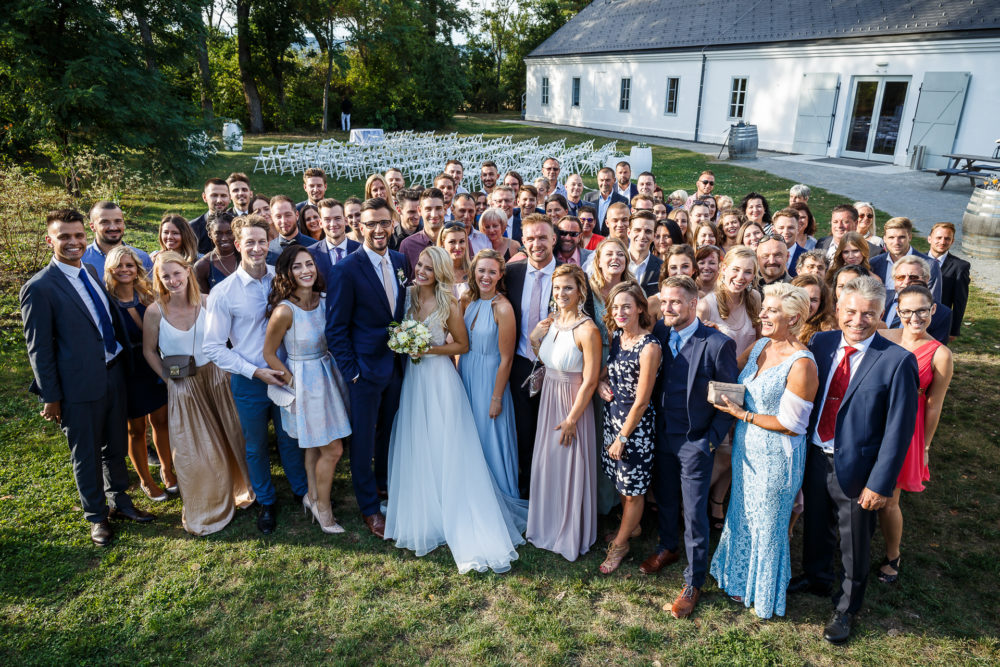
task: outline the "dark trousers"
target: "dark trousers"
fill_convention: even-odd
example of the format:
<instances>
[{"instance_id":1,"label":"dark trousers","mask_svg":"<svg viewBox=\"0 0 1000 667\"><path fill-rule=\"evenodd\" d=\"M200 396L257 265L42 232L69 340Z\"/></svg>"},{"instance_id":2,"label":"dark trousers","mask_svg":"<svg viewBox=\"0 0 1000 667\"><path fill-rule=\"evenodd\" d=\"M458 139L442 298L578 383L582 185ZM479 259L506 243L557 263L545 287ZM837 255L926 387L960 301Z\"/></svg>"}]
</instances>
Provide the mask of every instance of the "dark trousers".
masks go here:
<instances>
[{"instance_id":1,"label":"dark trousers","mask_svg":"<svg viewBox=\"0 0 1000 667\"><path fill-rule=\"evenodd\" d=\"M518 443L519 471L518 477L521 497L527 499L529 494L531 469L540 401L540 394L530 398L528 389L521 386L532 372L533 361L519 355L514 355L509 382L515 415L516 434Z\"/></svg>"},{"instance_id":2,"label":"dark trousers","mask_svg":"<svg viewBox=\"0 0 1000 667\"><path fill-rule=\"evenodd\" d=\"M708 500L715 453L707 454L700 448L687 442L683 435L662 434L658 439L654 455L653 480L653 491L659 507L658 516L659 537L658 550L666 549L672 551L678 550L679 533L678 518L679 510L678 501L683 500L685 546L688 565L684 572L685 583L699 588L703 587L708 567L708 553L710 529L708 514Z\"/></svg>"},{"instance_id":3,"label":"dark trousers","mask_svg":"<svg viewBox=\"0 0 1000 667\"><path fill-rule=\"evenodd\" d=\"M63 401L61 405L62 417L61 426L69 445L75 480L86 519L91 522L99 522L107 518L109 505L113 508L128 509L133 505L126 492L129 482L125 459L127 452L127 421L126 380L123 362L108 370L107 390L102 397L94 401L78 402Z\"/></svg>"},{"instance_id":4,"label":"dark trousers","mask_svg":"<svg viewBox=\"0 0 1000 667\"><path fill-rule=\"evenodd\" d=\"M834 584L833 555L839 537L844 578L840 591L834 595L835 609L856 614L861 608L866 587L871 558L870 547L876 523L876 512L861 509L857 497L849 497L845 495L837 478L833 456L826 454L818 447L809 443L802 491L804 496L803 570L807 577L814 582Z\"/></svg>"},{"instance_id":5,"label":"dark trousers","mask_svg":"<svg viewBox=\"0 0 1000 667\"><path fill-rule=\"evenodd\" d=\"M394 416L399 406L402 378L395 372L388 381L377 383L360 378L354 383L348 382L351 405L351 415L350 464L353 487L360 510L365 517L380 512L380 502L377 490L387 488L388 449Z\"/></svg>"}]
</instances>

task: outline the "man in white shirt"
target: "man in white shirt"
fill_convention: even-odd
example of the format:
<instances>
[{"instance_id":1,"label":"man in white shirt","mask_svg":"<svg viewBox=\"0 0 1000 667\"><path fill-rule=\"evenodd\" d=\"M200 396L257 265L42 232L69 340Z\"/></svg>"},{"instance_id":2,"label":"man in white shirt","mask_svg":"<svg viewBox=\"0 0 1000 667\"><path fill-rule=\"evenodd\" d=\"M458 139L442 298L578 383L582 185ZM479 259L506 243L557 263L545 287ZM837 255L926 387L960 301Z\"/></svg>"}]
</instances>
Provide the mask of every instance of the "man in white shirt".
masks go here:
<instances>
[{"instance_id":1,"label":"man in white shirt","mask_svg":"<svg viewBox=\"0 0 1000 667\"><path fill-rule=\"evenodd\" d=\"M231 374L231 388L245 440L250 481L260 507L256 526L264 534L271 534L276 526L276 491L271 479L268 437L268 420L273 422L280 458L298 504L308 490L303 454L296 440L288 436L281 424L280 410L267 396L267 384L283 385L282 372L270 369L263 358L267 301L274 275L273 268L266 264L268 223L257 214L235 219L232 224L236 247L241 256L240 265L234 273L216 286L208 296L204 353L221 369Z\"/></svg>"},{"instance_id":2,"label":"man in white shirt","mask_svg":"<svg viewBox=\"0 0 1000 667\"><path fill-rule=\"evenodd\" d=\"M319 168L314 167L306 169L303 173L303 188L307 195L307 199L301 202L296 205L296 211L300 211L303 206L310 203L317 205L325 196L327 188L327 178L324 170Z\"/></svg>"},{"instance_id":3,"label":"man in white shirt","mask_svg":"<svg viewBox=\"0 0 1000 667\"><path fill-rule=\"evenodd\" d=\"M392 167L385 171L385 179L389 188L389 199L391 200L401 190L405 188L405 180L401 171L398 168Z\"/></svg>"},{"instance_id":4,"label":"man in white shirt","mask_svg":"<svg viewBox=\"0 0 1000 667\"><path fill-rule=\"evenodd\" d=\"M446 173L442 173L434 178L433 186L442 192L445 210L444 219L445 223L453 219L452 203L455 192L455 183L451 176Z\"/></svg>"},{"instance_id":5,"label":"man in white shirt","mask_svg":"<svg viewBox=\"0 0 1000 667\"><path fill-rule=\"evenodd\" d=\"M630 216L628 230L628 238L630 261L630 270L648 298L658 292L659 276L663 261L651 253L651 246L656 225L655 214L648 210L642 210L634 213Z\"/></svg>"},{"instance_id":6,"label":"man in white shirt","mask_svg":"<svg viewBox=\"0 0 1000 667\"><path fill-rule=\"evenodd\" d=\"M565 197L566 193L565 187L559 183L559 177L561 170L561 166L558 160L552 156L544 160L542 168L542 173L548 180L550 184L550 190L548 194L559 194Z\"/></svg>"},{"instance_id":7,"label":"man in white shirt","mask_svg":"<svg viewBox=\"0 0 1000 667\"><path fill-rule=\"evenodd\" d=\"M569 214L577 217L579 207L583 202L582 197L584 185L582 179L579 174L572 174L566 178L566 197Z\"/></svg>"},{"instance_id":8,"label":"man in white shirt","mask_svg":"<svg viewBox=\"0 0 1000 667\"><path fill-rule=\"evenodd\" d=\"M464 224L468 233L468 244L470 257L474 257L480 250L491 248L492 244L487 236L476 228L475 214L476 208L474 198L468 193L463 193L455 196L453 202L454 220Z\"/></svg>"},{"instance_id":9,"label":"man in white shirt","mask_svg":"<svg viewBox=\"0 0 1000 667\"><path fill-rule=\"evenodd\" d=\"M451 176L455 184L457 194L470 192L461 184L464 176L464 166L460 161L453 159L446 162L444 172Z\"/></svg>"},{"instance_id":10,"label":"man in white shirt","mask_svg":"<svg viewBox=\"0 0 1000 667\"><path fill-rule=\"evenodd\" d=\"M615 173L616 177L615 192L629 203L638 192L637 185L631 183L631 169L630 164L626 161L622 160L616 164Z\"/></svg>"},{"instance_id":11,"label":"man in white shirt","mask_svg":"<svg viewBox=\"0 0 1000 667\"><path fill-rule=\"evenodd\" d=\"M482 163L480 171L480 178L483 192L489 195L497 183L499 176L499 172L495 163L491 160L487 160Z\"/></svg>"},{"instance_id":12,"label":"man in white shirt","mask_svg":"<svg viewBox=\"0 0 1000 667\"><path fill-rule=\"evenodd\" d=\"M696 184L696 192L688 197L684 203L684 207L690 210L692 204L698 199L710 197L714 190L715 180L715 176L713 172L709 170L705 170L700 174Z\"/></svg>"}]
</instances>

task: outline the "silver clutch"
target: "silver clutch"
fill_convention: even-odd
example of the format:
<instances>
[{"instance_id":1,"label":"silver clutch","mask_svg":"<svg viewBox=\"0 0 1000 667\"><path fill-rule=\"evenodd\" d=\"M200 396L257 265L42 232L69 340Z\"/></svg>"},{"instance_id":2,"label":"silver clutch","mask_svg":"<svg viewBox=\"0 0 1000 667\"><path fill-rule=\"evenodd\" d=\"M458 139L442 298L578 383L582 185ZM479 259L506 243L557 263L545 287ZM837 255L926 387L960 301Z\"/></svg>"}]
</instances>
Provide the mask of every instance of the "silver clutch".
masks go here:
<instances>
[{"instance_id":1,"label":"silver clutch","mask_svg":"<svg viewBox=\"0 0 1000 667\"><path fill-rule=\"evenodd\" d=\"M745 386L737 383L726 383L710 381L708 385L708 394L707 398L709 402L715 405L725 405L722 400L722 396L728 397L733 403L742 408L744 404Z\"/></svg>"}]
</instances>

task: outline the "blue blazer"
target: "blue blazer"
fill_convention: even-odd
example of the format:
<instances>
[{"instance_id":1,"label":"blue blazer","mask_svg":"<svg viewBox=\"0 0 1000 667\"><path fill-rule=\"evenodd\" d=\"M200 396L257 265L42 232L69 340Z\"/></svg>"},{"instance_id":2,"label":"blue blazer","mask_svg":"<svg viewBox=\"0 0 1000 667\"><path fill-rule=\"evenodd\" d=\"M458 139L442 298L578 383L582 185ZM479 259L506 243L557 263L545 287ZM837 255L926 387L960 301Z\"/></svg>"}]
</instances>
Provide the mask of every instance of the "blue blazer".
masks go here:
<instances>
[{"instance_id":1,"label":"blue blazer","mask_svg":"<svg viewBox=\"0 0 1000 667\"><path fill-rule=\"evenodd\" d=\"M905 349L876 334L854 374L837 413L834 462L837 477L843 491L850 498L858 497L866 487L883 496L892 495L915 429L918 393L918 367L915 357ZM807 446L811 446L822 409L823 390L833 369L833 364L842 336L840 330L815 333L808 346L818 365L819 391L811 417L807 437Z\"/></svg>"},{"instance_id":2,"label":"blue blazer","mask_svg":"<svg viewBox=\"0 0 1000 667\"><path fill-rule=\"evenodd\" d=\"M800 256L807 251L804 247L796 243L793 247L790 253L790 262L787 269L788 274L793 278L797 276L796 265Z\"/></svg>"},{"instance_id":3,"label":"blue blazer","mask_svg":"<svg viewBox=\"0 0 1000 667\"><path fill-rule=\"evenodd\" d=\"M268 253L266 259L266 264L274 266L278 258L284 249L280 242L281 236L272 240L269 245ZM315 239L300 232L294 242L307 248L317 243Z\"/></svg>"},{"instance_id":4,"label":"blue blazer","mask_svg":"<svg viewBox=\"0 0 1000 667\"><path fill-rule=\"evenodd\" d=\"M699 322L697 329L684 347L691 347L689 357L687 410L689 427L686 440L695 445L707 455L714 451L727 434L734 420L732 416L713 407L707 400L709 381L732 383L737 381L738 371L735 342L726 335ZM660 341L662 352L660 379L665 378L671 371L673 359L669 346L670 329L660 319L654 327L653 334ZM665 395L661 386L654 391L654 401L656 401L657 431L663 435L669 417L664 407Z\"/></svg>"},{"instance_id":5,"label":"blue blazer","mask_svg":"<svg viewBox=\"0 0 1000 667\"><path fill-rule=\"evenodd\" d=\"M404 315L405 291L405 277L408 273L404 255L395 251L387 250L395 274L402 275L403 279L397 278L397 298L391 309L387 301L383 284L362 247L333 266L327 292L327 320L326 333L327 343L344 380L349 383L356 377L378 383L388 382L393 374L398 356L388 348L388 328L393 321L401 321Z\"/></svg>"},{"instance_id":6,"label":"blue blazer","mask_svg":"<svg viewBox=\"0 0 1000 667\"><path fill-rule=\"evenodd\" d=\"M892 280L885 281L885 275L887 264L890 260L888 251L874 257L870 257L869 264L873 273L885 283L887 294L887 303L891 303L895 297L894 284ZM928 287L931 291L936 302L940 302L942 294L942 278L940 265L937 261L925 254L913 249L912 254L922 258L929 263L931 273L931 278Z\"/></svg>"},{"instance_id":7,"label":"blue blazer","mask_svg":"<svg viewBox=\"0 0 1000 667\"><path fill-rule=\"evenodd\" d=\"M315 243L307 248L313 258L317 268L323 276L328 290L331 283L333 264L330 253L326 241L320 241ZM346 254L342 261L349 255L361 247L361 244L351 239L347 239L347 247Z\"/></svg>"}]
</instances>

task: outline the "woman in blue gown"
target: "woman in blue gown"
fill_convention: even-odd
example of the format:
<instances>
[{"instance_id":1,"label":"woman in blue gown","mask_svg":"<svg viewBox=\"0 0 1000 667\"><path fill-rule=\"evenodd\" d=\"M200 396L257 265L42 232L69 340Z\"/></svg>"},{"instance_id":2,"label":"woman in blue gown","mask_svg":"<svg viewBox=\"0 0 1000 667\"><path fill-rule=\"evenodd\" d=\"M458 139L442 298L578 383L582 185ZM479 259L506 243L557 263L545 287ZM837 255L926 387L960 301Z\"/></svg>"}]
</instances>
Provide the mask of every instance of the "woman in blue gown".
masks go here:
<instances>
[{"instance_id":1,"label":"woman in blue gown","mask_svg":"<svg viewBox=\"0 0 1000 667\"><path fill-rule=\"evenodd\" d=\"M716 407L735 416L738 420L733 437L731 496L722 535L709 571L730 598L749 607L761 618L785 615L785 591L791 575L788 527L793 504L803 478L806 451L805 434L818 385L817 370L812 354L797 338L797 333L809 315L809 297L803 288L781 283L765 287L760 319L763 338L742 355L743 369L738 379L745 387L744 408L726 399Z\"/></svg>"},{"instance_id":2,"label":"woman in blue gown","mask_svg":"<svg viewBox=\"0 0 1000 667\"><path fill-rule=\"evenodd\" d=\"M505 262L496 250L486 249L476 255L469 270L468 291L463 295L464 319L469 335L469 351L460 357L459 370L469 400L486 461L501 498L522 534L526 529L528 501L519 498L518 475L518 456L513 405L508 382L517 339L515 316L510 303L502 293Z\"/></svg>"}]
</instances>

